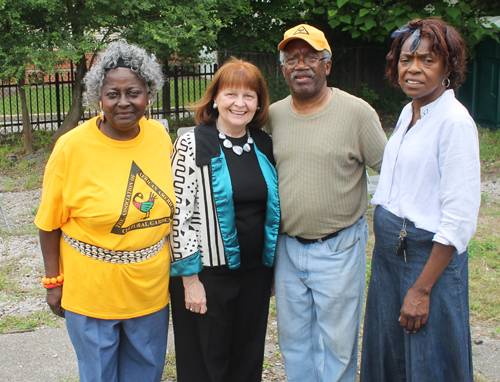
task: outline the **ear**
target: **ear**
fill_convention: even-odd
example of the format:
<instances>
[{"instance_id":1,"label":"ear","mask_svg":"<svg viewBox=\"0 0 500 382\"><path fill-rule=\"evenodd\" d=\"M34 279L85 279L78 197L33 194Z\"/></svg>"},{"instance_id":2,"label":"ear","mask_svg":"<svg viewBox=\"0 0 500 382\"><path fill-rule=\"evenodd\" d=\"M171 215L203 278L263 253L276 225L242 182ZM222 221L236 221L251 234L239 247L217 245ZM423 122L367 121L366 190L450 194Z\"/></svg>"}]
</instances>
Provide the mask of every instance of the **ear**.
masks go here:
<instances>
[{"instance_id":1,"label":"ear","mask_svg":"<svg viewBox=\"0 0 500 382\"><path fill-rule=\"evenodd\" d=\"M332 65L332 61L330 59L326 64L326 75L328 76L330 73Z\"/></svg>"},{"instance_id":2,"label":"ear","mask_svg":"<svg viewBox=\"0 0 500 382\"><path fill-rule=\"evenodd\" d=\"M284 77L286 78L285 71L285 66L282 64L280 64L281 69Z\"/></svg>"},{"instance_id":3,"label":"ear","mask_svg":"<svg viewBox=\"0 0 500 382\"><path fill-rule=\"evenodd\" d=\"M450 65L449 64L446 59L443 58L444 69L445 75L444 73L445 77L445 78L449 78L449 76L451 73Z\"/></svg>"}]
</instances>

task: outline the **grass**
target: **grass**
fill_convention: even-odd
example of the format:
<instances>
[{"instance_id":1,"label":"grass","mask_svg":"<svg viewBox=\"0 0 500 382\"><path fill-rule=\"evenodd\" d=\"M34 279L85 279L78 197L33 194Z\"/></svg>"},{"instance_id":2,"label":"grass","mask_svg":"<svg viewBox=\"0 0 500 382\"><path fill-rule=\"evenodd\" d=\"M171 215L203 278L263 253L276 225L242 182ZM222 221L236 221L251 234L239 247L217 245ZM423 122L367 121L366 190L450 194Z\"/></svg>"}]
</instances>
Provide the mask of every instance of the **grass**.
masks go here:
<instances>
[{"instance_id":1,"label":"grass","mask_svg":"<svg viewBox=\"0 0 500 382\"><path fill-rule=\"evenodd\" d=\"M16 183L13 179L9 178L8 178L4 180L0 187L4 191L9 192L13 191L16 187Z\"/></svg>"},{"instance_id":2,"label":"grass","mask_svg":"<svg viewBox=\"0 0 500 382\"><path fill-rule=\"evenodd\" d=\"M498 283L500 279L500 237L488 236L477 236L470 241L469 246L469 269L470 307L471 315L482 320L494 325L500 325L500 296L498 292Z\"/></svg>"},{"instance_id":3,"label":"grass","mask_svg":"<svg viewBox=\"0 0 500 382\"><path fill-rule=\"evenodd\" d=\"M20 262L23 256L20 256L1 259L0 266L0 301L10 303L30 297L34 297L43 298L44 292L43 288L27 288L17 281L18 277L24 278L28 275L40 273L38 269L34 269ZM60 327L64 321L51 313L47 306L44 309L35 313L25 316L11 316L3 317L0 321L0 334L18 331L34 329L44 327Z\"/></svg>"},{"instance_id":4,"label":"grass","mask_svg":"<svg viewBox=\"0 0 500 382\"><path fill-rule=\"evenodd\" d=\"M479 374L476 374L475 372L474 377L474 382L490 382L490 379L487 378Z\"/></svg>"},{"instance_id":5,"label":"grass","mask_svg":"<svg viewBox=\"0 0 500 382\"><path fill-rule=\"evenodd\" d=\"M161 381L177 381L176 366L175 353L173 352L167 352L166 357L164 369Z\"/></svg>"},{"instance_id":6,"label":"grass","mask_svg":"<svg viewBox=\"0 0 500 382\"><path fill-rule=\"evenodd\" d=\"M269 316L273 316L272 317L276 316L277 313L276 308L276 301L275 297L272 297L270 301L269 312Z\"/></svg>"},{"instance_id":7,"label":"grass","mask_svg":"<svg viewBox=\"0 0 500 382\"><path fill-rule=\"evenodd\" d=\"M480 156L482 165L483 175L494 174L500 171L500 129L492 130L485 128L478 127L478 129L480 152Z\"/></svg>"},{"instance_id":8,"label":"grass","mask_svg":"<svg viewBox=\"0 0 500 382\"><path fill-rule=\"evenodd\" d=\"M0 322L0 334L18 331L34 329L42 327L48 327L52 328L61 327L64 321L60 318L51 312L48 309L37 312L25 317L11 316L3 318Z\"/></svg>"},{"instance_id":9,"label":"grass","mask_svg":"<svg viewBox=\"0 0 500 382\"><path fill-rule=\"evenodd\" d=\"M0 183L0 192L6 192L28 190L39 188L43 180L43 171L46 161L49 156L49 152L44 150L51 141L51 137L50 132L42 131L36 131L33 136L33 141L35 149L39 149L34 156L32 155L26 156L24 153L21 134L16 133L5 136L0 136L0 172L4 178ZM17 160L8 159L13 157Z\"/></svg>"},{"instance_id":10,"label":"grass","mask_svg":"<svg viewBox=\"0 0 500 382\"><path fill-rule=\"evenodd\" d=\"M271 362L269 362L265 357L263 363L263 368L261 369L266 370L269 368L271 368L275 366L275 364Z\"/></svg>"},{"instance_id":11,"label":"grass","mask_svg":"<svg viewBox=\"0 0 500 382\"><path fill-rule=\"evenodd\" d=\"M0 267L0 292L3 292L5 294L18 294L22 292L22 289L19 288L17 284L12 278L15 272L15 268L17 263L17 259L10 258L12 259L4 260Z\"/></svg>"},{"instance_id":12,"label":"grass","mask_svg":"<svg viewBox=\"0 0 500 382\"><path fill-rule=\"evenodd\" d=\"M37 86L32 86L26 93L28 110L32 114L57 113L57 103L56 88L52 86L46 86L39 85ZM14 114L14 115L21 114L21 103L19 94L5 97L0 101L0 115L3 114L7 115ZM62 86L59 88L60 92L60 106L61 110L69 111L71 100L71 90L69 86Z\"/></svg>"},{"instance_id":13,"label":"grass","mask_svg":"<svg viewBox=\"0 0 500 382\"><path fill-rule=\"evenodd\" d=\"M480 154L481 160L489 163L489 164L493 163L500 164L500 129L492 130L485 128L479 127L478 130L480 146Z\"/></svg>"}]
</instances>

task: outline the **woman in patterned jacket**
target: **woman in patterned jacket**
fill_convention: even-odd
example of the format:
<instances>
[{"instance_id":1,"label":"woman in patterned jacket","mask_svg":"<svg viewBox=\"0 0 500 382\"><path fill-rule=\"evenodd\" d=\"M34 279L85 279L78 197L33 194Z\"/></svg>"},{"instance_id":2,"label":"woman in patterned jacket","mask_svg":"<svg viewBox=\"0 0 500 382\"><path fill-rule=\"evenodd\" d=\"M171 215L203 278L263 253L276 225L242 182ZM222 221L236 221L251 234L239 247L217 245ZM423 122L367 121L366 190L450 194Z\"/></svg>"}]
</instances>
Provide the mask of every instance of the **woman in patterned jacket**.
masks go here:
<instances>
[{"instance_id":1,"label":"woman in patterned jacket","mask_svg":"<svg viewBox=\"0 0 500 382\"><path fill-rule=\"evenodd\" d=\"M177 204L171 235L172 257L171 283L170 287L175 338L178 382L229 381L261 381L261 375L275 252L279 221L279 208L277 182L271 137L259 129L267 122L269 101L265 82L258 68L248 62L232 59L220 68L203 97L195 106L195 119L198 124L194 130L178 138L172 156L172 167Z\"/></svg>"}]
</instances>

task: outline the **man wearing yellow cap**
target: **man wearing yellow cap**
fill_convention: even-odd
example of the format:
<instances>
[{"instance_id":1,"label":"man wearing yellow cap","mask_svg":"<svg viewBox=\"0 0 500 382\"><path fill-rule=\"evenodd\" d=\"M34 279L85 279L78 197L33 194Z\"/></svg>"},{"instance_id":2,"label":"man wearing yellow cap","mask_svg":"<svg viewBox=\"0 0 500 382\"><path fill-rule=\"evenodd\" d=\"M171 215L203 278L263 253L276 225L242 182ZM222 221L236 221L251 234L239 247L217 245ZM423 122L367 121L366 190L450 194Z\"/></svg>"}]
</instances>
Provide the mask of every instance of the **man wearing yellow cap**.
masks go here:
<instances>
[{"instance_id":1,"label":"man wearing yellow cap","mask_svg":"<svg viewBox=\"0 0 500 382\"><path fill-rule=\"evenodd\" d=\"M368 233L365 214L367 203L365 164L376 170L380 170L386 139L377 114L366 102L338 89L327 87L326 78L331 68L331 49L323 33L310 25L301 24L285 32L284 39L279 45L282 70L292 94L271 106L267 129L273 136L274 154L277 165L282 219L276 257L275 280L277 303L279 344L284 357L288 382L356 381L357 369L358 335L361 321L366 273L365 250Z\"/></svg>"}]
</instances>

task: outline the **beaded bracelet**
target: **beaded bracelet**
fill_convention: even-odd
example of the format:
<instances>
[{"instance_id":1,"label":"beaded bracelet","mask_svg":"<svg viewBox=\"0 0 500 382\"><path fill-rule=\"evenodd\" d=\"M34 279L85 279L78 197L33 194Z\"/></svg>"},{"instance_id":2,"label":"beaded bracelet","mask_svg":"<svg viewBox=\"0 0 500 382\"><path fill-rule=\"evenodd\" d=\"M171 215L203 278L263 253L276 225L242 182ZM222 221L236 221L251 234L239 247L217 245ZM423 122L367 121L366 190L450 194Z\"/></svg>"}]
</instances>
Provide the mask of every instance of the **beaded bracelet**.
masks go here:
<instances>
[{"instance_id":1,"label":"beaded bracelet","mask_svg":"<svg viewBox=\"0 0 500 382\"><path fill-rule=\"evenodd\" d=\"M42 277L41 281L45 289L50 289L62 286L64 282L64 276L65 275L61 274L56 277L48 278L50 277Z\"/></svg>"}]
</instances>

